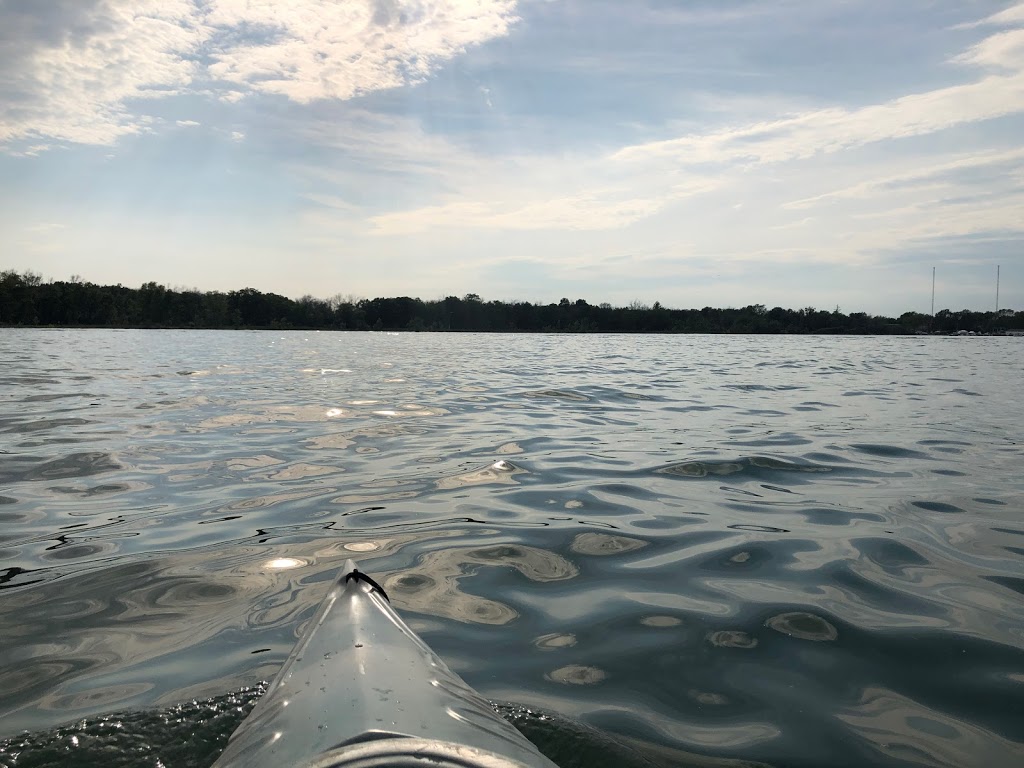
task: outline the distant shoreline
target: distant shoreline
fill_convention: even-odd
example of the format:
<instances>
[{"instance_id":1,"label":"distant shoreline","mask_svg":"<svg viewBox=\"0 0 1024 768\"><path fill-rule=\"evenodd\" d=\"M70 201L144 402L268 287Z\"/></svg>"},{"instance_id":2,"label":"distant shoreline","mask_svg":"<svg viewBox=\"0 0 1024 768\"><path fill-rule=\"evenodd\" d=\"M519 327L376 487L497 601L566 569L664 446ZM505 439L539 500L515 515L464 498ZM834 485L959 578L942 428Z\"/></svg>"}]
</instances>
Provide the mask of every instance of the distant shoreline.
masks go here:
<instances>
[{"instance_id":1,"label":"distant shoreline","mask_svg":"<svg viewBox=\"0 0 1024 768\"><path fill-rule=\"evenodd\" d=\"M220 331L297 333L308 332L419 334L463 334L474 333L498 335L615 335L624 336L647 335L774 336L898 336L921 338L969 338L1024 337L1024 331L1011 329L999 332L980 332L926 333L896 331L874 332L826 331L800 332L774 331L680 331L552 330L434 329L412 330L408 329L370 328L355 329L327 327L239 326L211 327L188 326L98 325L35 325L0 323L0 329L21 329L61 331L84 330L151 331Z\"/></svg>"},{"instance_id":2,"label":"distant shoreline","mask_svg":"<svg viewBox=\"0 0 1024 768\"><path fill-rule=\"evenodd\" d=\"M933 315L907 311L897 318L808 308L796 309L751 305L740 308L669 309L656 302L651 306L635 302L627 307L590 304L583 299L544 303L485 301L475 294L427 301L408 297L361 299L345 298L319 299L307 296L297 300L248 288L226 293L171 289L150 281L137 289L73 281L43 281L37 274L0 271L0 327L216 330L303 330L419 332L681 334L832 335L1016 335L1024 332L1024 311L1005 310L986 312L941 310Z\"/></svg>"}]
</instances>

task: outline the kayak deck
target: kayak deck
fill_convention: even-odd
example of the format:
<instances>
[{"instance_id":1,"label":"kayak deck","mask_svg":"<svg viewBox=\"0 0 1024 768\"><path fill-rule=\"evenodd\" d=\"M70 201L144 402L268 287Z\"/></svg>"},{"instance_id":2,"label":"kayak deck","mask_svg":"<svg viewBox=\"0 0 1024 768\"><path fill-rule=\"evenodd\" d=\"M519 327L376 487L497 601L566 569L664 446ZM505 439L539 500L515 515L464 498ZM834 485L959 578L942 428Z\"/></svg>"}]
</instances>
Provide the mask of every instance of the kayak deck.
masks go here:
<instances>
[{"instance_id":1,"label":"kayak deck","mask_svg":"<svg viewBox=\"0 0 1024 768\"><path fill-rule=\"evenodd\" d=\"M341 578L335 583L270 687L235 733L213 768L259 768L353 766L364 768L412 766L506 768L557 768L460 678L407 626L390 604L383 590L348 560Z\"/></svg>"}]
</instances>

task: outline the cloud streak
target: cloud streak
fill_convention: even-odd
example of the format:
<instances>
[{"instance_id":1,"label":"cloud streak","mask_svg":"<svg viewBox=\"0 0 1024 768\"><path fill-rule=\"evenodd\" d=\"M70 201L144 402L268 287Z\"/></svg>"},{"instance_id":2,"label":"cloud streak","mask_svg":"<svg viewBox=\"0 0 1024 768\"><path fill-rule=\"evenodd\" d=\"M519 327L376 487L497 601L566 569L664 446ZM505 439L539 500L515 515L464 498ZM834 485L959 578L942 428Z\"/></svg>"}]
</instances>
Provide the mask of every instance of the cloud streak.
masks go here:
<instances>
[{"instance_id":1,"label":"cloud streak","mask_svg":"<svg viewBox=\"0 0 1024 768\"><path fill-rule=\"evenodd\" d=\"M876 142L921 136L950 128L1024 112L1024 73L1016 72L1011 75L990 75L976 82L905 96L885 103L854 109L837 107L813 110L792 116L718 131L626 147L613 155L612 160L629 162L668 161L689 164L741 162L759 164L797 160L859 147Z\"/></svg>"},{"instance_id":2,"label":"cloud streak","mask_svg":"<svg viewBox=\"0 0 1024 768\"><path fill-rule=\"evenodd\" d=\"M1011 150L967 155L931 166L916 168L912 171L875 178L847 187L838 189L807 198L792 201L784 204L784 208L801 210L836 201L877 198L880 193L913 190L951 188L951 175L980 168L995 169L1001 175L1014 171L1018 173L1024 168L1024 149Z\"/></svg>"},{"instance_id":3,"label":"cloud streak","mask_svg":"<svg viewBox=\"0 0 1024 768\"><path fill-rule=\"evenodd\" d=\"M687 184L679 184L663 190L638 190L607 188L588 189L564 196L546 198L528 202L497 201L491 202L459 202L374 216L370 221L374 235L404 235L448 229L514 230L529 231L596 231L622 229L663 211L671 203L715 189L719 184L715 180L704 179Z\"/></svg>"},{"instance_id":4,"label":"cloud streak","mask_svg":"<svg viewBox=\"0 0 1024 768\"><path fill-rule=\"evenodd\" d=\"M1009 26L1024 25L1024 3L1019 3L978 21L958 25L957 29L970 29L987 26Z\"/></svg>"}]
</instances>

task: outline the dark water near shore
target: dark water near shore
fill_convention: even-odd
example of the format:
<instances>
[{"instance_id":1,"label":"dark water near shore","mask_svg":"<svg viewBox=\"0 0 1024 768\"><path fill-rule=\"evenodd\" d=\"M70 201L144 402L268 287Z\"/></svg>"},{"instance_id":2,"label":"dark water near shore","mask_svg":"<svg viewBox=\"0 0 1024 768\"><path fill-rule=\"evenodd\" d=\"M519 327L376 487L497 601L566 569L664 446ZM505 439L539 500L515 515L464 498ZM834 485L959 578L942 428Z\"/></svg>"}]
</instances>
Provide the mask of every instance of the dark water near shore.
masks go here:
<instances>
[{"instance_id":1,"label":"dark water near shore","mask_svg":"<svg viewBox=\"0 0 1024 768\"><path fill-rule=\"evenodd\" d=\"M0 740L0 765L206 766L291 649L297 626L312 613L343 560L353 557L384 583L398 609L443 658L559 762L568 765L1024 766L1024 340L1008 338L664 337L0 330Z\"/></svg>"}]
</instances>

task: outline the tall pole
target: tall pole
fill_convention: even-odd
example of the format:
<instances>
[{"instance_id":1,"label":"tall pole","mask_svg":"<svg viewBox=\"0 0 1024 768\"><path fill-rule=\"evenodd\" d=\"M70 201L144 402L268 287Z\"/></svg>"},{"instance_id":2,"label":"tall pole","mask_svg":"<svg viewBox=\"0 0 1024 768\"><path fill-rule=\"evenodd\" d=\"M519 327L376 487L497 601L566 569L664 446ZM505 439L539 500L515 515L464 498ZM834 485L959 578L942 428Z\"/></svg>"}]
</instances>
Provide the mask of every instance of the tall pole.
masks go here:
<instances>
[{"instance_id":1,"label":"tall pole","mask_svg":"<svg viewBox=\"0 0 1024 768\"><path fill-rule=\"evenodd\" d=\"M935 277L936 269L933 265L933 271L931 303L931 314L934 319L935 312L934 308L935 292Z\"/></svg>"},{"instance_id":2,"label":"tall pole","mask_svg":"<svg viewBox=\"0 0 1024 768\"><path fill-rule=\"evenodd\" d=\"M998 316L999 310L999 296L1000 274L1000 269L1001 265L997 265L997 273L996 296L996 306L995 311Z\"/></svg>"}]
</instances>

